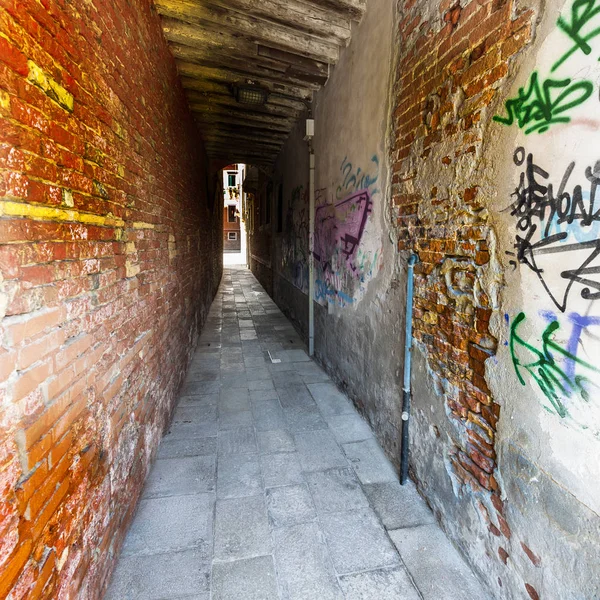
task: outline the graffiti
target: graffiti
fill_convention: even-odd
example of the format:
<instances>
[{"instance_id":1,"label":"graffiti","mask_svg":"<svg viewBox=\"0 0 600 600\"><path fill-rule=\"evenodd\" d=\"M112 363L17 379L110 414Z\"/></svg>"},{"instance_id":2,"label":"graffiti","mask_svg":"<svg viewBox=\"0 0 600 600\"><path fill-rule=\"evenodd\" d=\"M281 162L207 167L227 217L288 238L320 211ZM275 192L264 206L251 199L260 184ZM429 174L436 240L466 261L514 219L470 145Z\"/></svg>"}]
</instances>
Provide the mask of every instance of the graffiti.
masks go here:
<instances>
[{"instance_id":1,"label":"graffiti","mask_svg":"<svg viewBox=\"0 0 600 600\"><path fill-rule=\"evenodd\" d=\"M516 122L519 128L524 130L525 134L536 132L541 134L547 131L552 125L569 123L572 119L566 113L587 101L592 95L594 86L591 81L580 79L574 82L569 76L558 79L549 78L543 79L539 77L537 72L533 72L530 77L527 89L519 88L517 97L505 101L506 117L495 115L494 120L508 126ZM600 27L586 31L588 24L600 14L600 6L596 5L597 0L574 0L568 17L559 16L556 26L575 43L552 65L552 74L579 50L588 56L593 50L588 42L600 34Z\"/></svg>"},{"instance_id":2,"label":"graffiti","mask_svg":"<svg viewBox=\"0 0 600 600\"><path fill-rule=\"evenodd\" d=\"M361 267L361 262L364 268L364 256L357 262L358 248L362 238L372 206L371 196L368 190L364 189L350 195L336 204L325 204L318 207L315 212L315 232L314 255L321 288L320 297L328 300L335 296L347 302L352 297L344 298L338 294L347 287L348 279L363 280L365 272ZM327 290L323 291L323 286L327 286Z\"/></svg>"},{"instance_id":3,"label":"graffiti","mask_svg":"<svg viewBox=\"0 0 600 600\"><path fill-rule=\"evenodd\" d=\"M548 130L551 125L570 122L570 117L564 113L584 102L592 95L594 85L588 81L578 81L572 84L571 79L556 80L551 78L540 82L536 71L531 76L527 89L519 88L518 97L506 100L505 105L507 116L494 116L493 120L509 126L516 122L519 128L523 129L525 134L536 132L541 134Z\"/></svg>"},{"instance_id":4,"label":"graffiti","mask_svg":"<svg viewBox=\"0 0 600 600\"><path fill-rule=\"evenodd\" d=\"M516 257L511 263L515 265L517 261L530 269L536 274L555 305L560 311L565 312L569 295L574 285L582 286L580 294L583 299L593 300L600 298L600 240L598 236L600 216L600 207L595 207L596 193L600 179L600 161L585 170L585 175L589 189L584 192L580 184L567 188L575 166L575 162L568 164L557 189L548 181L549 173L535 163L531 153L526 155L524 147L518 147L512 159L516 165L524 168L520 175L518 184L511 196L514 200L507 209L516 219L515 253L507 253ZM556 273L556 253L567 256L571 267Z\"/></svg>"},{"instance_id":5,"label":"graffiti","mask_svg":"<svg viewBox=\"0 0 600 600\"><path fill-rule=\"evenodd\" d=\"M282 239L282 266L284 273L295 286L304 291L308 291L308 206L307 194L303 186L297 186L292 192L291 198L286 215L284 235Z\"/></svg>"},{"instance_id":6,"label":"graffiti","mask_svg":"<svg viewBox=\"0 0 600 600\"><path fill-rule=\"evenodd\" d=\"M343 161L340 168L343 178L342 183L336 188L336 199L341 199L350 193L365 189L370 189L372 195L378 191L371 188L378 181L379 161L377 155L373 155L371 161L375 166L376 171L374 176L362 171L359 166L355 172L352 163L348 161L346 156Z\"/></svg>"},{"instance_id":7,"label":"graffiti","mask_svg":"<svg viewBox=\"0 0 600 600\"><path fill-rule=\"evenodd\" d=\"M564 419L570 415L572 400L579 399L585 403L589 403L591 398L591 387L599 387L591 381L590 375L599 371L595 366L577 356L578 348L581 342L582 332L588 327L600 324L600 318L584 316L574 313L569 318L573 327L565 348L555 338L561 326L552 313L545 314L550 322L542 333L540 349L524 340L518 332L527 316L522 312L515 317L510 327L510 338L509 347L514 368L521 385L526 386L526 376L530 377L539 387L548 403L542 406L549 412L555 414Z\"/></svg>"},{"instance_id":8,"label":"graffiti","mask_svg":"<svg viewBox=\"0 0 600 600\"><path fill-rule=\"evenodd\" d=\"M552 72L560 66L571 56L576 52L580 51L587 55L591 54L592 49L589 43L591 40L600 34L600 27L597 27L586 33L583 31L600 13L600 7L595 0L575 0L571 8L571 12L568 20L560 16L557 22L558 26L575 44L557 60L552 67Z\"/></svg>"}]
</instances>

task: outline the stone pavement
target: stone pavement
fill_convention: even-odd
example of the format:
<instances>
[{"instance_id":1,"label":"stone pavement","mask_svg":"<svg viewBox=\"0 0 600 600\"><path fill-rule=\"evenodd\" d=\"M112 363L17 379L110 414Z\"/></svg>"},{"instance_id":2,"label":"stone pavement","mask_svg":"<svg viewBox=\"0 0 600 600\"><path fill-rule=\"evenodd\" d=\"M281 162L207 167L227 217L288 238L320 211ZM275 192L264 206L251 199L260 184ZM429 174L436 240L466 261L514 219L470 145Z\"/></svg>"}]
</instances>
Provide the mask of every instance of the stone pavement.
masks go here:
<instances>
[{"instance_id":1,"label":"stone pavement","mask_svg":"<svg viewBox=\"0 0 600 600\"><path fill-rule=\"evenodd\" d=\"M161 444L106 598L112 600L272 600L478 600L489 598L441 530L412 483L402 487L365 421L319 366L308 357L296 331L246 268L227 268L181 394L172 425Z\"/></svg>"}]
</instances>

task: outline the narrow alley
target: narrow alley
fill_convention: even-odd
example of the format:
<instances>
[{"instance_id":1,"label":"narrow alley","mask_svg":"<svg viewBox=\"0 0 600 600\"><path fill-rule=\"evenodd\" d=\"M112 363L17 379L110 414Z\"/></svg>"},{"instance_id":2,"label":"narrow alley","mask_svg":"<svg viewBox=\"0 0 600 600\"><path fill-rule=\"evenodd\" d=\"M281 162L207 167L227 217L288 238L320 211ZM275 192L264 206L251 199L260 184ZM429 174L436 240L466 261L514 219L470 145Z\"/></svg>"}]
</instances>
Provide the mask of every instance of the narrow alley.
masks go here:
<instances>
[{"instance_id":1,"label":"narrow alley","mask_svg":"<svg viewBox=\"0 0 600 600\"><path fill-rule=\"evenodd\" d=\"M484 599L488 596L442 532L414 485L403 487L367 425L350 402L307 354L299 335L249 271L241 266L226 269L178 402L172 424L161 443L134 520L124 544L107 600L167 600L171 599L254 600L297 599L316 600L372 600Z\"/></svg>"},{"instance_id":2,"label":"narrow alley","mask_svg":"<svg viewBox=\"0 0 600 600\"><path fill-rule=\"evenodd\" d=\"M600 600L600 209L600 0L0 0L0 600Z\"/></svg>"}]
</instances>

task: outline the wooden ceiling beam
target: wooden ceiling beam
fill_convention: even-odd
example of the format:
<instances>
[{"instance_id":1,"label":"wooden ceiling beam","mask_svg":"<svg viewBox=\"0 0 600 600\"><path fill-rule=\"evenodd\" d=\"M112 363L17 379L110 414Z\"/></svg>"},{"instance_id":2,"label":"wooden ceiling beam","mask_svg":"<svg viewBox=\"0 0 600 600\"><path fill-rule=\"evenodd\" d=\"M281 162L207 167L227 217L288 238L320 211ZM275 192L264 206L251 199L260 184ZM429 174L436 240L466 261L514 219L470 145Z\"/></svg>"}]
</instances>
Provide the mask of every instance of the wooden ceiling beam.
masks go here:
<instances>
[{"instance_id":1,"label":"wooden ceiling beam","mask_svg":"<svg viewBox=\"0 0 600 600\"><path fill-rule=\"evenodd\" d=\"M154 0L159 14L163 15L162 25L164 33L191 39L218 46L230 45L237 39L266 45L320 61L335 64L339 57L339 44L322 39L273 22L240 13L196 3L189 0Z\"/></svg>"},{"instance_id":2,"label":"wooden ceiling beam","mask_svg":"<svg viewBox=\"0 0 600 600\"><path fill-rule=\"evenodd\" d=\"M234 99L232 88L227 84L196 79L182 78L182 83L188 97L203 97L207 99L215 98L218 102L220 98ZM292 109L298 112L303 112L306 108L306 104L301 101L274 93L268 95L268 105L284 107Z\"/></svg>"},{"instance_id":3,"label":"wooden ceiling beam","mask_svg":"<svg viewBox=\"0 0 600 600\"><path fill-rule=\"evenodd\" d=\"M329 8L346 17L359 23L366 11L366 0L301 0L302 3L312 6L317 6L321 8Z\"/></svg>"},{"instance_id":4,"label":"wooden ceiling beam","mask_svg":"<svg viewBox=\"0 0 600 600\"><path fill-rule=\"evenodd\" d=\"M260 128L261 130L285 134L286 136L289 135L290 125L277 123L278 124L265 123L264 121L239 117L234 117L226 115L206 115L205 113L193 111L193 115L196 121L203 127L221 127L225 125L231 127L239 127Z\"/></svg>"},{"instance_id":5,"label":"wooden ceiling beam","mask_svg":"<svg viewBox=\"0 0 600 600\"><path fill-rule=\"evenodd\" d=\"M307 59L299 60L303 57L290 57L289 53L260 46L251 50L251 54L242 54L233 50L228 54L214 51L208 47L202 47L187 45L170 41L169 45L176 59L212 68L233 70L248 78L264 77L275 82L298 86L302 88L318 89L327 82L329 71L329 67L327 63Z\"/></svg>"},{"instance_id":6,"label":"wooden ceiling beam","mask_svg":"<svg viewBox=\"0 0 600 600\"><path fill-rule=\"evenodd\" d=\"M312 90L307 87L300 87L286 83L285 77L277 78L261 76L260 75L254 76L234 69L206 67L201 65L180 60L176 60L177 67L181 76L194 79L212 81L233 84L238 84L243 83L249 79L273 93L277 93L291 97L300 99L310 101L312 97Z\"/></svg>"},{"instance_id":7,"label":"wooden ceiling beam","mask_svg":"<svg viewBox=\"0 0 600 600\"><path fill-rule=\"evenodd\" d=\"M333 10L314 5L308 5L296 0L250 0L208 0L209 4L241 12L270 21L284 25L306 33L327 39L333 39L340 45L346 45L351 35L351 23L350 19Z\"/></svg>"}]
</instances>

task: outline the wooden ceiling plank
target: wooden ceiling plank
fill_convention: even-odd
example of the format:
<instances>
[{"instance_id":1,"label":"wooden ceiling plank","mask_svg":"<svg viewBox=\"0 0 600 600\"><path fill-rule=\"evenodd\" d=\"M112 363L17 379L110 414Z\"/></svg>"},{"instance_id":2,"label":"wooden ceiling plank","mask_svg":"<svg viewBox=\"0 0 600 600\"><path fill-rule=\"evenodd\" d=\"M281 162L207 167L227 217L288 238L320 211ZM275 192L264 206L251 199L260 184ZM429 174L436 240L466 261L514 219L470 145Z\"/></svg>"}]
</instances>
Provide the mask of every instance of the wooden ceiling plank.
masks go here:
<instances>
[{"instance_id":1,"label":"wooden ceiling plank","mask_svg":"<svg viewBox=\"0 0 600 600\"><path fill-rule=\"evenodd\" d=\"M366 11L366 0L299 0L304 4L312 6L317 6L321 8L329 8L334 10L340 14L356 22L360 22Z\"/></svg>"},{"instance_id":2,"label":"wooden ceiling plank","mask_svg":"<svg viewBox=\"0 0 600 600\"><path fill-rule=\"evenodd\" d=\"M250 79L259 85L263 86L271 92L298 98L309 101L312 97L312 90L287 84L286 79L282 77L277 79L263 76L252 76L234 69L205 67L200 65L180 60L176 60L177 67L180 75L185 77L218 82L224 82L232 84L238 84Z\"/></svg>"},{"instance_id":3,"label":"wooden ceiling plank","mask_svg":"<svg viewBox=\"0 0 600 600\"><path fill-rule=\"evenodd\" d=\"M244 41L260 43L335 65L339 57L339 45L332 41L328 41L261 19L225 10L220 10L186 0L154 0L159 13L163 15L162 24L165 34L177 35L200 38L206 42L212 40L213 44L220 45L225 42L231 44L230 38L237 36Z\"/></svg>"},{"instance_id":4,"label":"wooden ceiling plank","mask_svg":"<svg viewBox=\"0 0 600 600\"><path fill-rule=\"evenodd\" d=\"M338 12L314 5L308 5L296 0L251 0L208 0L209 4L235 10L282 24L313 35L334 39L340 44L346 45L351 33L351 20L344 17Z\"/></svg>"}]
</instances>

